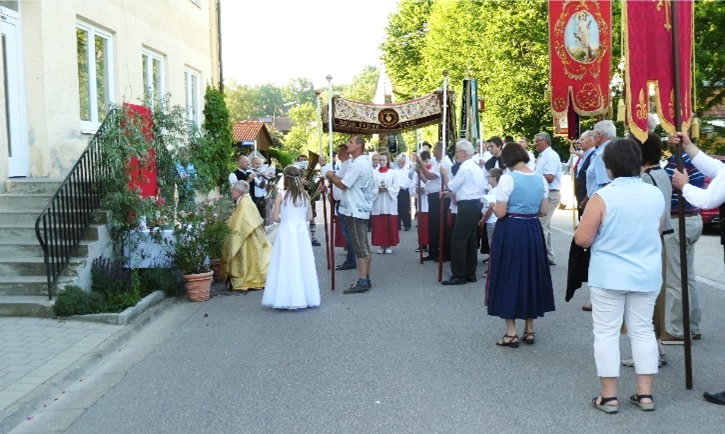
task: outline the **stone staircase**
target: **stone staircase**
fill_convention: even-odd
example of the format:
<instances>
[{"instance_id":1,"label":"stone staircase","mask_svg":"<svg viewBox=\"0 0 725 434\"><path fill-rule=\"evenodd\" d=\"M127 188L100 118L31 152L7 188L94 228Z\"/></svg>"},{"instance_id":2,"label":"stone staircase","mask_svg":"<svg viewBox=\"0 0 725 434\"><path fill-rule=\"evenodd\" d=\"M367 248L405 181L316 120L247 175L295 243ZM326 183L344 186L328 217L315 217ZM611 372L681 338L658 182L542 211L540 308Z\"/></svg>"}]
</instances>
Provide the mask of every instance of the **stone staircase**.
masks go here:
<instances>
[{"instance_id":1,"label":"stone staircase","mask_svg":"<svg viewBox=\"0 0 725 434\"><path fill-rule=\"evenodd\" d=\"M41 178L26 178L5 180L6 193L0 194L0 316L20 316L49 317L53 315L52 309L53 301L49 301L46 270L42 250L35 234L35 221L61 184L60 180ZM73 284L89 289L90 275L90 267L94 254L102 253L106 243L102 234L106 225L92 224L85 232L84 237L59 281L57 287Z\"/></svg>"}]
</instances>

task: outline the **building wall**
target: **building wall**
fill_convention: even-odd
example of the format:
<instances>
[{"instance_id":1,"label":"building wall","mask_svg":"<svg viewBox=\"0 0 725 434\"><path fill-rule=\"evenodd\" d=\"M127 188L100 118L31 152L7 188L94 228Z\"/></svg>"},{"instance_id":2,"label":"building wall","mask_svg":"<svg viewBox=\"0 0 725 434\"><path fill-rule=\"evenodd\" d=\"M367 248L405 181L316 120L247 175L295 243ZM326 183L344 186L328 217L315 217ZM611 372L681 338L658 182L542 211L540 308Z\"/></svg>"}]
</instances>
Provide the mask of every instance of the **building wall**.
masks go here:
<instances>
[{"instance_id":1,"label":"building wall","mask_svg":"<svg viewBox=\"0 0 725 434\"><path fill-rule=\"evenodd\" d=\"M7 115L4 102L5 100L5 87L0 84L0 111L0 180L5 180L8 176L8 148L9 144L7 138ZM2 72L4 69L3 56L0 55L0 78L2 78ZM6 192L4 182L0 182L0 193ZM0 19L0 28L2 28L2 22Z\"/></svg>"},{"instance_id":2,"label":"building wall","mask_svg":"<svg viewBox=\"0 0 725 434\"><path fill-rule=\"evenodd\" d=\"M22 1L21 17L23 32L26 96L31 169L31 177L63 178L85 148L92 133L81 131L80 120L76 25L80 21L112 34L113 46L114 103L142 103L144 95L142 71L142 48L150 49L163 56L165 63L165 78L166 92L171 94L171 104L184 106L186 102L184 75L185 67L200 73L200 108L202 108L205 83L218 87L218 55L216 17L216 0L65 0L60 0Z\"/></svg>"}]
</instances>

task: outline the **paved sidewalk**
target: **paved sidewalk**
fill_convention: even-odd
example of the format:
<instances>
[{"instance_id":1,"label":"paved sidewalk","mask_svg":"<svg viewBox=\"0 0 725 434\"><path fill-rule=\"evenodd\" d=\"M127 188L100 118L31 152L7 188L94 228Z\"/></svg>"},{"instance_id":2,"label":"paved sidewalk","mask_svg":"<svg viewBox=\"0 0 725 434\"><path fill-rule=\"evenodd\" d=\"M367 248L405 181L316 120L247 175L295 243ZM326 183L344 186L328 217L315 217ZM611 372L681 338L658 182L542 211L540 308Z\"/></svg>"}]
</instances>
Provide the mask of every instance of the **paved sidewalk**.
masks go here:
<instances>
[{"instance_id":1,"label":"paved sidewalk","mask_svg":"<svg viewBox=\"0 0 725 434\"><path fill-rule=\"evenodd\" d=\"M68 367L121 330L123 326L84 322L34 318L0 318L0 413L19 401L31 391Z\"/></svg>"}]
</instances>

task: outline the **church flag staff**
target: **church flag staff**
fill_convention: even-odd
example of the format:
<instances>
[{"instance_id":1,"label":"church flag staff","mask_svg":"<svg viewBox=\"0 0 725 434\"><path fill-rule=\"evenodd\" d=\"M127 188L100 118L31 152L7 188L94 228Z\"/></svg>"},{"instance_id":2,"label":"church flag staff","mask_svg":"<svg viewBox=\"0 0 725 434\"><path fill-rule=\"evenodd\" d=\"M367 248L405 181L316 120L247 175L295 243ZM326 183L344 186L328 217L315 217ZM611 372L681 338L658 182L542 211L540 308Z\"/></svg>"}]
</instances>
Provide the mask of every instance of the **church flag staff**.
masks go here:
<instances>
[{"instance_id":1,"label":"church flag staff","mask_svg":"<svg viewBox=\"0 0 725 434\"><path fill-rule=\"evenodd\" d=\"M440 205L439 238L438 283L442 282L444 243L444 224L446 216L444 214L444 209L445 201L442 196L444 189L442 173L444 172L440 170L441 175L440 197L441 195ZM448 70L443 70L442 74L444 75L443 86L443 97L442 122L441 126L442 130L442 149L441 160L437 163L441 165L447 149L447 130L448 126L447 122L448 100Z\"/></svg>"},{"instance_id":2,"label":"church flag staff","mask_svg":"<svg viewBox=\"0 0 725 434\"><path fill-rule=\"evenodd\" d=\"M690 315L689 290L686 248L686 243L680 242L680 255L683 321L683 329L685 364L686 388L690 391L693 387L691 344ZM682 112L682 106L680 96L680 66L678 32L678 9L677 2L670 3L672 23L672 43L674 106L674 118L676 131L683 131ZM677 189L678 205L679 240L687 240L686 235L684 205L684 198L681 190ZM684 168L682 140L676 145L677 159L677 171L684 172ZM687 135L687 128L683 130Z\"/></svg>"},{"instance_id":3,"label":"church flag staff","mask_svg":"<svg viewBox=\"0 0 725 434\"><path fill-rule=\"evenodd\" d=\"M331 263L334 257L334 244L329 240L331 239L328 228L328 208L327 206L328 196L332 196L325 191L321 191L321 196L323 207L323 213L325 233L325 246L327 261L327 267L330 271L332 267ZM330 215L330 219L334 219L334 217Z\"/></svg>"},{"instance_id":4,"label":"church flag staff","mask_svg":"<svg viewBox=\"0 0 725 434\"><path fill-rule=\"evenodd\" d=\"M332 167L334 166L333 161L333 98L333 91L331 82L333 77L329 74L326 77L328 84L328 114L329 156L329 161ZM331 291L335 291L335 281L334 238L333 234L331 238L333 244L327 243L329 247L328 258L330 265L331 277L330 281ZM334 235L335 231L334 205L330 207L332 232ZM327 210L324 210L325 216L327 218ZM330 183L330 191L332 191L332 183ZM321 140L320 141L320 148L322 147ZM327 222L326 224L326 232L327 230Z\"/></svg>"}]
</instances>

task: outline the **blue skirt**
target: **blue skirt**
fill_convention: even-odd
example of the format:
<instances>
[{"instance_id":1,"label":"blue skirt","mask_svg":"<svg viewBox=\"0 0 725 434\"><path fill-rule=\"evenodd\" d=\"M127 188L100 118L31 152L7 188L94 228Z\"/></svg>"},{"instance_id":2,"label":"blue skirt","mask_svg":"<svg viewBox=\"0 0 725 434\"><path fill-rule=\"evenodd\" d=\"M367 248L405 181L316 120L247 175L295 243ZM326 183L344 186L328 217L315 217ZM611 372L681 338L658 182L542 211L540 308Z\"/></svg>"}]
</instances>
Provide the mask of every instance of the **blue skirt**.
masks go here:
<instances>
[{"instance_id":1,"label":"blue skirt","mask_svg":"<svg viewBox=\"0 0 725 434\"><path fill-rule=\"evenodd\" d=\"M490 256L486 292L486 303L489 315L509 319L525 319L542 317L544 313L555 310L552 281L547 257L545 241L539 220L531 217L521 218L507 216L498 220L494 230Z\"/></svg>"}]
</instances>

